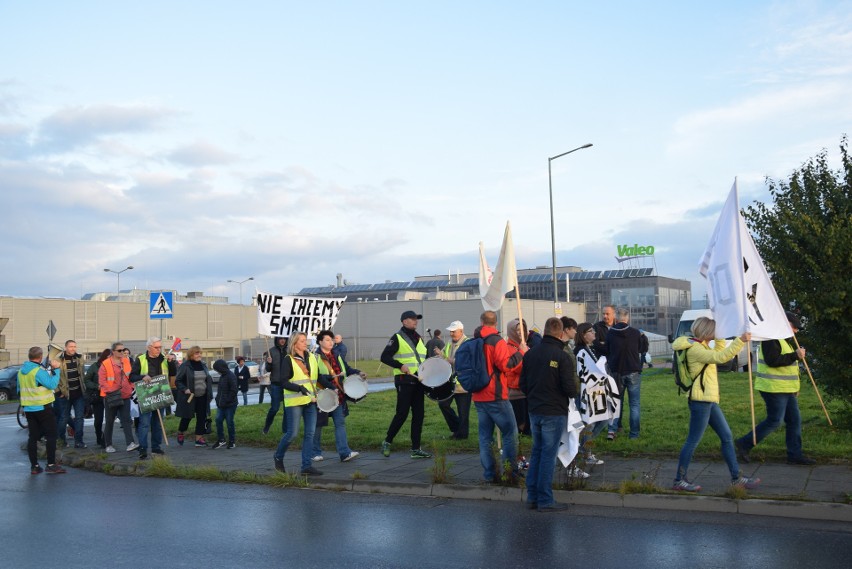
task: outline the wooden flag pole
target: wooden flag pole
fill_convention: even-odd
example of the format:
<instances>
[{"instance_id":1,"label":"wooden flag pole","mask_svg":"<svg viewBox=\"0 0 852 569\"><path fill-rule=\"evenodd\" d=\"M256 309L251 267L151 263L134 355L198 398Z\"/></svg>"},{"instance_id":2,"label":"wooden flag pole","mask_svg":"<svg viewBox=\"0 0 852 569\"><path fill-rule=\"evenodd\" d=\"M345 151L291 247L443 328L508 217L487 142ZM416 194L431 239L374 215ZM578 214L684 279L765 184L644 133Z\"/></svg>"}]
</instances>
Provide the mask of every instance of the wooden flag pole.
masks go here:
<instances>
[{"instance_id":1,"label":"wooden flag pole","mask_svg":"<svg viewBox=\"0 0 852 569\"><path fill-rule=\"evenodd\" d=\"M809 368L806 358L803 357L802 361L804 365L812 384L814 388L819 401L826 416L828 422L831 427L833 425L826 407L825 406L823 400L815 382L814 378ZM795 334L793 336L795 344L797 349L801 349L797 338Z\"/></svg>"},{"instance_id":2,"label":"wooden flag pole","mask_svg":"<svg viewBox=\"0 0 852 569\"><path fill-rule=\"evenodd\" d=\"M747 346L747 361L749 384L750 405L753 440L753 446L757 446L755 410L752 365L751 359L752 347L751 339L749 339Z\"/></svg>"},{"instance_id":3,"label":"wooden flag pole","mask_svg":"<svg viewBox=\"0 0 852 569\"><path fill-rule=\"evenodd\" d=\"M160 411L160 409L156 409L158 410L153 411L157 416L160 424L161 430L164 436L163 437L166 446L169 446L168 438L169 437L165 435L166 431Z\"/></svg>"}]
</instances>

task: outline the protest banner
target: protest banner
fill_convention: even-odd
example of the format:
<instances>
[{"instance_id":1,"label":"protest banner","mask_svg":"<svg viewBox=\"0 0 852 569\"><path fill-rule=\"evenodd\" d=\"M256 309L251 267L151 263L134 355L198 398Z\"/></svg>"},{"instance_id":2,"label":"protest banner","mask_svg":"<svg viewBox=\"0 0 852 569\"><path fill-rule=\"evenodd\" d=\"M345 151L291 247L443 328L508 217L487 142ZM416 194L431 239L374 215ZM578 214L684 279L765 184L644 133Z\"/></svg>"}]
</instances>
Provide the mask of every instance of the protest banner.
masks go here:
<instances>
[{"instance_id":1,"label":"protest banner","mask_svg":"<svg viewBox=\"0 0 852 569\"><path fill-rule=\"evenodd\" d=\"M170 406L174 403L174 399L168 379L165 375L158 375L152 377L150 382L139 381L134 384L140 413L146 413Z\"/></svg>"},{"instance_id":2,"label":"protest banner","mask_svg":"<svg viewBox=\"0 0 852 569\"><path fill-rule=\"evenodd\" d=\"M312 337L321 330L333 328L345 298L324 298L278 295L271 293L257 291L256 297L257 307L257 330L259 334L266 336L290 337L293 332L303 332Z\"/></svg>"}]
</instances>

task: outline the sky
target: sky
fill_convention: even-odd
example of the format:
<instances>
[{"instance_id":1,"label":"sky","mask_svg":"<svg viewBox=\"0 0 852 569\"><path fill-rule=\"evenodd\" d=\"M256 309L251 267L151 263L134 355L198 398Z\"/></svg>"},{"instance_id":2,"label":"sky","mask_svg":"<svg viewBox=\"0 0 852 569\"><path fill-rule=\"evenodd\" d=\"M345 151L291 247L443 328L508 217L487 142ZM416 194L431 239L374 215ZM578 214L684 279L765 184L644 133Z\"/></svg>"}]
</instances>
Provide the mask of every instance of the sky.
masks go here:
<instances>
[{"instance_id":1,"label":"sky","mask_svg":"<svg viewBox=\"0 0 852 569\"><path fill-rule=\"evenodd\" d=\"M706 290L696 267L736 176L742 206L769 199L765 178L782 179L825 148L834 167L839 166L839 142L852 124L852 2L587 2L221 1L73 2L0 0L0 187L5 213L0 229L3 255L0 295L79 298L87 292L116 290L117 276L104 270L135 266L121 275L120 288L195 290L240 302L238 280L255 277L242 288L245 303L255 289L284 294L333 283L338 272L351 284L412 280L415 276L478 271L478 242L496 262L506 221L511 221L518 268L551 265L548 163L551 169L557 264L593 270L616 269L617 245L653 245L658 274L693 281L693 299ZM588 143L594 146L551 161L553 157Z\"/></svg>"}]
</instances>

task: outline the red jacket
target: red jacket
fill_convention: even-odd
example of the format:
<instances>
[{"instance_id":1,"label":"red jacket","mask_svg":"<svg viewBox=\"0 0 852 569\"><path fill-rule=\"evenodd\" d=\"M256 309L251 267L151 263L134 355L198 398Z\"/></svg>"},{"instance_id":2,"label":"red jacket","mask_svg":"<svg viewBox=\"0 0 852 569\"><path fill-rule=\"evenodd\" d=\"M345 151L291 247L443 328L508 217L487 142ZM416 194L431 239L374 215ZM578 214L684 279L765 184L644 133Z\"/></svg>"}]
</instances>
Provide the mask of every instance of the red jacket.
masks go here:
<instances>
[{"instance_id":1,"label":"red jacket","mask_svg":"<svg viewBox=\"0 0 852 569\"><path fill-rule=\"evenodd\" d=\"M522 363L506 372L504 376L507 384L510 389L520 390L519 383L522 367L523 367ZM510 339L506 341L511 356L519 352L520 348L519 344Z\"/></svg>"},{"instance_id":2,"label":"red jacket","mask_svg":"<svg viewBox=\"0 0 852 569\"><path fill-rule=\"evenodd\" d=\"M520 369L523 355L519 352L512 353L506 341L501 338L494 346L484 345L486 363L488 371L491 376L491 381L485 389L472 394L472 401L477 402L491 402L503 400L508 400L508 386L507 375L511 375L514 368ZM483 326L477 331L482 338L498 333L495 327Z\"/></svg>"}]
</instances>

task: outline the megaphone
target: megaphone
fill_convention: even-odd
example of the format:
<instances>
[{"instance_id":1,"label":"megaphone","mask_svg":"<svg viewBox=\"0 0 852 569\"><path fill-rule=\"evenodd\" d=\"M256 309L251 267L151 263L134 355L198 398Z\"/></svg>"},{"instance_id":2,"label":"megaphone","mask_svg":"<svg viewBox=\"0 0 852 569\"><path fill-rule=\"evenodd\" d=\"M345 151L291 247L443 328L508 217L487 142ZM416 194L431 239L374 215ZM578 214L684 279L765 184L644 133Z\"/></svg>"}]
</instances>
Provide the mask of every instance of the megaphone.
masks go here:
<instances>
[{"instance_id":1,"label":"megaphone","mask_svg":"<svg viewBox=\"0 0 852 569\"><path fill-rule=\"evenodd\" d=\"M48 363L53 360L57 360L62 353L64 352L64 348L52 343L48 345L48 354L47 359Z\"/></svg>"}]
</instances>

